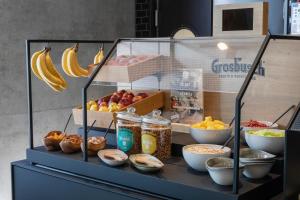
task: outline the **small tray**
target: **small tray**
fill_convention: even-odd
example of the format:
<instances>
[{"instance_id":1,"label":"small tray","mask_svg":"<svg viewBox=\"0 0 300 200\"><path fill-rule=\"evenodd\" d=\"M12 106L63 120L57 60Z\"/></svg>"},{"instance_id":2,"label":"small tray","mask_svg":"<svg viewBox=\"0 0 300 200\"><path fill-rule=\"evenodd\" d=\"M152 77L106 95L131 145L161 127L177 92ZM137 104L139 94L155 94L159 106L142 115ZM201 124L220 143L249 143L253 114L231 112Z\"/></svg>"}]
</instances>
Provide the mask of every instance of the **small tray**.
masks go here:
<instances>
[{"instance_id":1,"label":"small tray","mask_svg":"<svg viewBox=\"0 0 300 200\"><path fill-rule=\"evenodd\" d=\"M152 172L160 170L164 165L160 160L153 156L146 154L132 154L134 155L130 155L129 159L131 163L132 163L134 167L144 172ZM150 166L137 162L137 158L140 157L142 157L141 158L150 160L158 164L160 166Z\"/></svg>"},{"instance_id":2,"label":"small tray","mask_svg":"<svg viewBox=\"0 0 300 200\"><path fill-rule=\"evenodd\" d=\"M101 150L98 152L98 156L102 161L108 165L113 166L117 166L125 164L128 159L128 156L123 152L117 149L104 149L106 150ZM124 159L121 160L117 160L111 159L106 158L105 155L107 153L113 154L117 154Z\"/></svg>"}]
</instances>

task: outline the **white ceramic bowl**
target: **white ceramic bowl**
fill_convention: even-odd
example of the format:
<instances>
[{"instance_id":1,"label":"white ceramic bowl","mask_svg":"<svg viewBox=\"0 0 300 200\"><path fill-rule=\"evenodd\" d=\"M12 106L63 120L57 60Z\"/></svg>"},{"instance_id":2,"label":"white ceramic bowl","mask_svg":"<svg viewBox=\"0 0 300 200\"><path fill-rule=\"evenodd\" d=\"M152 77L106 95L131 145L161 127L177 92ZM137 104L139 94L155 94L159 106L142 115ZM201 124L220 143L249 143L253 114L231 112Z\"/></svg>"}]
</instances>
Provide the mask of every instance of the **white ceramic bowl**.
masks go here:
<instances>
[{"instance_id":1,"label":"white ceramic bowl","mask_svg":"<svg viewBox=\"0 0 300 200\"><path fill-rule=\"evenodd\" d=\"M233 183L233 173L234 175L233 168L233 163L234 163L233 159L220 157L221 158L212 158L206 161L206 166L208 170L210 176L213 180L216 183L220 185L225 185L225 186L234 184ZM239 165L240 169L240 175L242 170L241 170L244 166L241 164Z\"/></svg>"},{"instance_id":2,"label":"white ceramic bowl","mask_svg":"<svg viewBox=\"0 0 300 200\"><path fill-rule=\"evenodd\" d=\"M261 128L255 127L250 127L244 126L246 122L250 121L249 120L247 121L242 121L241 124L242 129L240 133L241 137L241 141L244 143L246 143L245 138L245 132L250 130L254 130L269 129L276 129L278 128L278 124L273 124L273 122L266 121L256 120L259 122L267 125L268 127Z\"/></svg>"},{"instance_id":3,"label":"white ceramic bowl","mask_svg":"<svg viewBox=\"0 0 300 200\"><path fill-rule=\"evenodd\" d=\"M243 148L241 149L240 150L240 162L246 163L253 162L266 162L273 161L276 156L276 155L271 154L261 150L257 150L249 148Z\"/></svg>"},{"instance_id":4,"label":"white ceramic bowl","mask_svg":"<svg viewBox=\"0 0 300 200\"><path fill-rule=\"evenodd\" d=\"M224 144L229 137L231 136L232 128L229 128L221 130L210 130L195 128L190 128L190 131L191 135L198 143L203 144Z\"/></svg>"},{"instance_id":5,"label":"white ceramic bowl","mask_svg":"<svg viewBox=\"0 0 300 200\"><path fill-rule=\"evenodd\" d=\"M245 133L245 138L247 143L249 147L253 149L265 151L269 153L277 155L278 154L282 154L284 149L284 137L268 137L251 134L247 131ZM272 131L277 132L281 131L283 130L273 129L272 130Z\"/></svg>"},{"instance_id":6,"label":"white ceramic bowl","mask_svg":"<svg viewBox=\"0 0 300 200\"><path fill-rule=\"evenodd\" d=\"M207 169L205 164L208 159L216 157L230 157L231 149L227 147L223 147L224 153L208 154L210 153L196 153L192 151L189 150L190 147L194 147L196 146L203 147L207 148L208 147L212 149L219 149L223 146L219 145L207 144L190 144L192 145L188 145L184 146L182 150L184 159L191 168L198 171L203 171L203 172L207 171Z\"/></svg>"},{"instance_id":7,"label":"white ceramic bowl","mask_svg":"<svg viewBox=\"0 0 300 200\"><path fill-rule=\"evenodd\" d=\"M241 163L245 165L244 172L243 170L243 175L251 179L259 179L264 177L270 172L275 161L274 160L270 162L258 163L254 163L250 162L246 163L242 162Z\"/></svg>"}]
</instances>

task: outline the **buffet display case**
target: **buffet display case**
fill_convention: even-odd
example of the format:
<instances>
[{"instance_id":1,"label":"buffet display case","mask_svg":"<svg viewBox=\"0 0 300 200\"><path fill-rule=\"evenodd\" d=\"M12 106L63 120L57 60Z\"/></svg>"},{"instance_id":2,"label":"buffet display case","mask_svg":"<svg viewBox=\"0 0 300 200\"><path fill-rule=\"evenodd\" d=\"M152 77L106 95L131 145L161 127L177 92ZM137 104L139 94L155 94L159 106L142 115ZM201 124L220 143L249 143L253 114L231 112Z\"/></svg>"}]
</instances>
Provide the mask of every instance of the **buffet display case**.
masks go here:
<instances>
[{"instance_id":1,"label":"buffet display case","mask_svg":"<svg viewBox=\"0 0 300 200\"><path fill-rule=\"evenodd\" d=\"M121 39L116 45L107 61L99 71L93 75L87 91L96 88L102 88L114 86L119 90L126 89L124 90L160 91L164 93L164 97L163 104L152 108L152 109L163 108L163 115L168 118L172 118L173 131L189 132L189 125L201 120L206 116L212 115L213 116L227 122L231 120L233 116L234 106L233 101L245 78L253 60L262 42L263 37L252 37L246 38L242 38L201 38L186 40L162 39ZM130 62L134 62L139 59L147 56L151 58L151 62L148 60L127 65L126 59ZM125 62L124 66L117 66L116 61ZM88 127L95 120L88 118ZM97 100L101 97L93 95L87 102L92 98ZM101 127L96 124L97 128L107 128Z\"/></svg>"},{"instance_id":2,"label":"buffet display case","mask_svg":"<svg viewBox=\"0 0 300 200\"><path fill-rule=\"evenodd\" d=\"M30 147L27 151L27 160L35 167L103 184L111 187L124 189L142 194L155 199L195 199L199 198L210 199L267 199L281 192L283 188L283 160L282 155L278 154L272 172L260 179L251 179L239 175L240 147L245 145L245 141L239 141L244 136L247 140L247 133L241 129L243 122L252 119L271 122L276 122L281 129L285 129L289 127L288 123L295 114L295 108L300 99L299 87L295 84L299 83L300 71L297 65L299 59L297 55L299 37L266 35L259 37L220 37L185 39L159 38L139 39L132 38L116 40L111 46L103 60L97 64L81 92L82 96L82 104L73 105L74 122L80 127L78 131L82 136L82 152L66 154L60 151L48 151L42 146L34 146L31 80L30 59L30 43L84 43L88 41L27 40L27 64L29 115L29 129ZM106 148L116 148L117 143L113 124L116 122L116 112L124 111L130 107L134 107L138 115L146 115L157 109L161 109L162 117L171 121L172 137L172 157L163 161L164 165L163 169L155 173L149 173L141 172L128 163L119 167L111 167L105 164L96 157L88 157L88 138L92 135L100 135L106 138ZM233 150L233 159L232 173L233 185L224 186L214 183L208 172L199 172L191 168L182 157L182 147L196 142L190 135L191 125L204 120L208 115L226 122L235 121L232 133L234 137L234 143L229 145ZM133 97L116 99L121 92ZM293 148L293 144L286 137L285 147ZM49 126L49 130L43 130L45 134L54 128ZM136 101L131 100L136 97Z\"/></svg>"}]
</instances>

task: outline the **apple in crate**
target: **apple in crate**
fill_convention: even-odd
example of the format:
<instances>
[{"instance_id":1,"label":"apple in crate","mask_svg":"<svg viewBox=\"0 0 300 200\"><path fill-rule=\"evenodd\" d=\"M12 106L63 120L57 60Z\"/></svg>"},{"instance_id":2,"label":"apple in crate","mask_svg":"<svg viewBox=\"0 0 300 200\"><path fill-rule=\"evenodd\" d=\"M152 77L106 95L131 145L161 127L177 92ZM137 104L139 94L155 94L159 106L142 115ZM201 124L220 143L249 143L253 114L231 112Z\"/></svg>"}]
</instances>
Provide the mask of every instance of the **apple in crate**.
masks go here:
<instances>
[{"instance_id":1,"label":"apple in crate","mask_svg":"<svg viewBox=\"0 0 300 200\"><path fill-rule=\"evenodd\" d=\"M142 100L144 98L141 96L135 96L132 100L133 103L135 103Z\"/></svg>"},{"instance_id":2,"label":"apple in crate","mask_svg":"<svg viewBox=\"0 0 300 200\"><path fill-rule=\"evenodd\" d=\"M132 102L131 100L126 98L122 98L119 102L118 105L120 109L121 109L130 105Z\"/></svg>"},{"instance_id":3,"label":"apple in crate","mask_svg":"<svg viewBox=\"0 0 300 200\"><path fill-rule=\"evenodd\" d=\"M137 96L141 96L143 98L147 98L148 96L148 94L146 93L138 93Z\"/></svg>"},{"instance_id":4,"label":"apple in crate","mask_svg":"<svg viewBox=\"0 0 300 200\"><path fill-rule=\"evenodd\" d=\"M133 103L140 101L143 99L148 97L148 94L146 93L138 93L132 100Z\"/></svg>"},{"instance_id":5,"label":"apple in crate","mask_svg":"<svg viewBox=\"0 0 300 200\"><path fill-rule=\"evenodd\" d=\"M123 95L126 91L127 90L125 90L121 90L116 93L120 94L121 98Z\"/></svg>"},{"instance_id":6,"label":"apple in crate","mask_svg":"<svg viewBox=\"0 0 300 200\"><path fill-rule=\"evenodd\" d=\"M122 97L122 99L129 99L131 102L134 96L134 94L130 92L125 92Z\"/></svg>"},{"instance_id":7,"label":"apple in crate","mask_svg":"<svg viewBox=\"0 0 300 200\"><path fill-rule=\"evenodd\" d=\"M110 97L109 104L114 103L118 103L121 98L117 95L115 94L114 94Z\"/></svg>"},{"instance_id":8,"label":"apple in crate","mask_svg":"<svg viewBox=\"0 0 300 200\"><path fill-rule=\"evenodd\" d=\"M124 93L114 92L112 96L117 96L119 100L122 98L123 94Z\"/></svg>"},{"instance_id":9,"label":"apple in crate","mask_svg":"<svg viewBox=\"0 0 300 200\"><path fill-rule=\"evenodd\" d=\"M102 102L104 102L108 104L110 100L111 96L112 95L104 97L103 97L98 100L98 104L101 105Z\"/></svg>"}]
</instances>

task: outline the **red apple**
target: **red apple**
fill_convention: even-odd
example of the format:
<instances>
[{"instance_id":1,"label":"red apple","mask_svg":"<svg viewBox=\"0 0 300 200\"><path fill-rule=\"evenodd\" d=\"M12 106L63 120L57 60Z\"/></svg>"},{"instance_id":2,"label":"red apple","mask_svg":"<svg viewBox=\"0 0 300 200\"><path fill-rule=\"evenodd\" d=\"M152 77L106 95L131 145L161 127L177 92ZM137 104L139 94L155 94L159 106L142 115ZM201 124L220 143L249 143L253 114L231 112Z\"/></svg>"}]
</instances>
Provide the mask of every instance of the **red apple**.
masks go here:
<instances>
[{"instance_id":1,"label":"red apple","mask_svg":"<svg viewBox=\"0 0 300 200\"><path fill-rule=\"evenodd\" d=\"M144 98L148 97L148 94L146 93L138 93L137 96L142 96L140 97Z\"/></svg>"},{"instance_id":2,"label":"red apple","mask_svg":"<svg viewBox=\"0 0 300 200\"><path fill-rule=\"evenodd\" d=\"M132 102L134 103L142 100L144 98L141 96L135 96L134 98L133 96Z\"/></svg>"},{"instance_id":3,"label":"red apple","mask_svg":"<svg viewBox=\"0 0 300 200\"><path fill-rule=\"evenodd\" d=\"M112 94L118 96L119 100L122 98L122 94L117 92L115 92Z\"/></svg>"},{"instance_id":4,"label":"red apple","mask_svg":"<svg viewBox=\"0 0 300 200\"><path fill-rule=\"evenodd\" d=\"M125 96L124 98L123 96L121 100L124 99L131 103L132 103L132 99L134 99L130 96Z\"/></svg>"},{"instance_id":5,"label":"red apple","mask_svg":"<svg viewBox=\"0 0 300 200\"><path fill-rule=\"evenodd\" d=\"M129 106L131 103L131 101L127 99L121 99L118 104L119 107L122 108Z\"/></svg>"},{"instance_id":6,"label":"red apple","mask_svg":"<svg viewBox=\"0 0 300 200\"><path fill-rule=\"evenodd\" d=\"M131 92L129 92L128 95L132 96L132 99L135 95Z\"/></svg>"},{"instance_id":7,"label":"red apple","mask_svg":"<svg viewBox=\"0 0 300 200\"><path fill-rule=\"evenodd\" d=\"M131 99L132 100L134 96L134 94L130 92L125 92L122 97L122 98Z\"/></svg>"},{"instance_id":8,"label":"red apple","mask_svg":"<svg viewBox=\"0 0 300 200\"><path fill-rule=\"evenodd\" d=\"M105 96L107 97L103 97L98 100L98 101L99 106L102 102L104 102L108 103L111 97L112 96Z\"/></svg>"},{"instance_id":9,"label":"red apple","mask_svg":"<svg viewBox=\"0 0 300 200\"><path fill-rule=\"evenodd\" d=\"M125 90L121 90L117 92L122 98L123 94L127 91Z\"/></svg>"},{"instance_id":10,"label":"red apple","mask_svg":"<svg viewBox=\"0 0 300 200\"><path fill-rule=\"evenodd\" d=\"M122 97L122 99L120 101L124 99L130 103L131 105L132 101L133 97L132 99L131 96L126 96L128 97Z\"/></svg>"},{"instance_id":11,"label":"red apple","mask_svg":"<svg viewBox=\"0 0 300 200\"><path fill-rule=\"evenodd\" d=\"M109 102L109 103L114 102L114 103L118 103L120 99L118 95L113 94L110 99Z\"/></svg>"}]
</instances>

